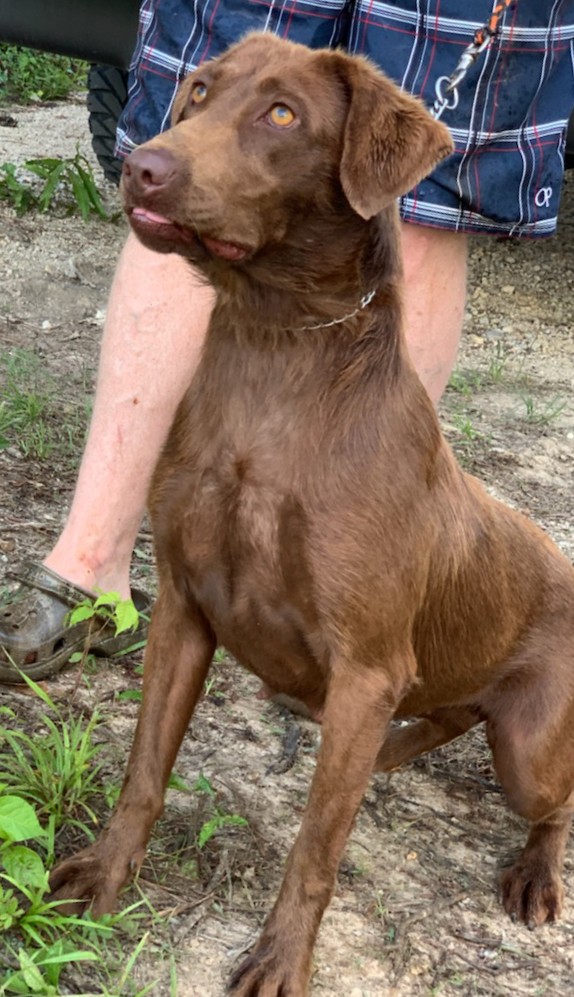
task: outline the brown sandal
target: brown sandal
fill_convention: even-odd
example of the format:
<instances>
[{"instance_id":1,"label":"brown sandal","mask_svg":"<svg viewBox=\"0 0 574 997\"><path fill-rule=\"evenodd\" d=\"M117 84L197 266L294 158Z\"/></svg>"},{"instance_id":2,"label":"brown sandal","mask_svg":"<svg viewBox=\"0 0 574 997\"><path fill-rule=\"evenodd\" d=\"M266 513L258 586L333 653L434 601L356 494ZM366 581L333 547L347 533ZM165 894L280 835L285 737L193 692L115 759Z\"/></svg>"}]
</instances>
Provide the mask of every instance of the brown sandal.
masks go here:
<instances>
[{"instance_id":1,"label":"brown sandal","mask_svg":"<svg viewBox=\"0 0 574 997\"><path fill-rule=\"evenodd\" d=\"M146 593L137 589L132 590L132 598L140 617L136 628L116 635L114 622L101 617L82 621L71 626L67 625L67 617L71 610L86 599L94 599L93 593L71 583L43 565L32 561L28 561L7 573L7 577L18 583L17 588L0 607L0 683L19 683L23 681L18 669L34 680L42 679L55 675L69 660L71 655L84 649L87 641L91 654L111 656L146 638L151 601Z\"/></svg>"}]
</instances>

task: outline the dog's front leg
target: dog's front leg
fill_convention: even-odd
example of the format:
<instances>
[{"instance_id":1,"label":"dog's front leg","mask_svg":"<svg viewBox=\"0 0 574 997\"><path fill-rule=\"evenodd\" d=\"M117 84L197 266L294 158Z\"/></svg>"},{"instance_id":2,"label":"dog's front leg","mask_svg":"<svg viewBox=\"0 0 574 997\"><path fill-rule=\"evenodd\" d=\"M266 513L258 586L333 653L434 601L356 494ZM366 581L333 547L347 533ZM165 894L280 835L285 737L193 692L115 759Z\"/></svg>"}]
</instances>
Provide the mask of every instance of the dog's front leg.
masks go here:
<instances>
[{"instance_id":1,"label":"dog's front leg","mask_svg":"<svg viewBox=\"0 0 574 997\"><path fill-rule=\"evenodd\" d=\"M299 832L289 858L279 896L254 950L232 977L229 988L234 997L304 997L307 993L313 946L322 916L334 890L337 872L349 832L362 799L391 718L403 691L404 680L396 678L411 672L403 657L397 668L359 669L343 664L336 668L330 681L322 724L321 745L308 803Z\"/></svg>"},{"instance_id":2,"label":"dog's front leg","mask_svg":"<svg viewBox=\"0 0 574 997\"><path fill-rule=\"evenodd\" d=\"M164 792L177 752L202 689L215 647L213 635L198 611L194 613L171 589L161 593L153 613L144 665L143 698L135 736L119 801L109 824L94 844L59 864L51 875L52 899L71 901L65 909L77 913L90 904L96 917L114 908L119 891L139 868L143 860L152 826L162 812Z\"/></svg>"}]
</instances>

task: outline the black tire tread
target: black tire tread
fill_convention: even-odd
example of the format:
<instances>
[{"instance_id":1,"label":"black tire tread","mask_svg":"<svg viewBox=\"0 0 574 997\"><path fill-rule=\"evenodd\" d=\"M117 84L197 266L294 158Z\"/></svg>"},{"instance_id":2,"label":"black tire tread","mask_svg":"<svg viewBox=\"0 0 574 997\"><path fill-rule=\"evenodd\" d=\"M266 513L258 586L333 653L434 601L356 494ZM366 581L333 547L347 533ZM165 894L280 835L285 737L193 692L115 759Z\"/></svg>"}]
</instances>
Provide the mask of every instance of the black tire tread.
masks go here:
<instances>
[{"instance_id":1,"label":"black tire tread","mask_svg":"<svg viewBox=\"0 0 574 997\"><path fill-rule=\"evenodd\" d=\"M117 186L121 177L122 162L114 154L117 122L127 100L127 81L128 75L126 71L115 67L95 65L90 68L88 75L88 88L87 105L89 117L89 125L92 138L92 147L106 178Z\"/></svg>"}]
</instances>

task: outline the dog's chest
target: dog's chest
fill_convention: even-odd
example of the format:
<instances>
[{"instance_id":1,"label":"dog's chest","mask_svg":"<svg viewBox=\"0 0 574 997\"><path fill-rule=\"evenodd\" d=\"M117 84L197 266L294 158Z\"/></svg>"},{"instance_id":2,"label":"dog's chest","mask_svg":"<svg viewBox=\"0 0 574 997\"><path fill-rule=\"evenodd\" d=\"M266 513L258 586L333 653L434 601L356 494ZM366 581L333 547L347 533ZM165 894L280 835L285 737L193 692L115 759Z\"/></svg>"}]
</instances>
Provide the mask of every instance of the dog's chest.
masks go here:
<instances>
[{"instance_id":1,"label":"dog's chest","mask_svg":"<svg viewBox=\"0 0 574 997\"><path fill-rule=\"evenodd\" d=\"M240 660L276 688L279 667L285 691L308 686L306 675L314 671L322 650L313 580L313 525L309 519L305 496L314 479L313 467L302 459L294 440L301 438L302 426L290 406L275 397L272 409L259 405L240 391L224 399L216 418L201 409L201 395L185 418L185 438L159 467L154 492L161 497L153 514L158 553L165 551L174 571L174 576L194 598L218 637Z\"/></svg>"}]
</instances>

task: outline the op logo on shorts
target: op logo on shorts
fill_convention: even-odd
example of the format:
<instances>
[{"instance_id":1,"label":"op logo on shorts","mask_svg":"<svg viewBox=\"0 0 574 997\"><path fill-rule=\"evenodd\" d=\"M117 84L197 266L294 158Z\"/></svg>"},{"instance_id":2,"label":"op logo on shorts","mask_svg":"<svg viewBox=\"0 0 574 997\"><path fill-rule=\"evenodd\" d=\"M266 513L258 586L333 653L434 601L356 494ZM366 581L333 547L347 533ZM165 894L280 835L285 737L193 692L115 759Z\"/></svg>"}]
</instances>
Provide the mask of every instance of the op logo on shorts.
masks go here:
<instances>
[{"instance_id":1,"label":"op logo on shorts","mask_svg":"<svg viewBox=\"0 0 574 997\"><path fill-rule=\"evenodd\" d=\"M552 197L553 191L553 187L545 187L539 189L536 194L534 199L537 207L541 208L549 206Z\"/></svg>"}]
</instances>

